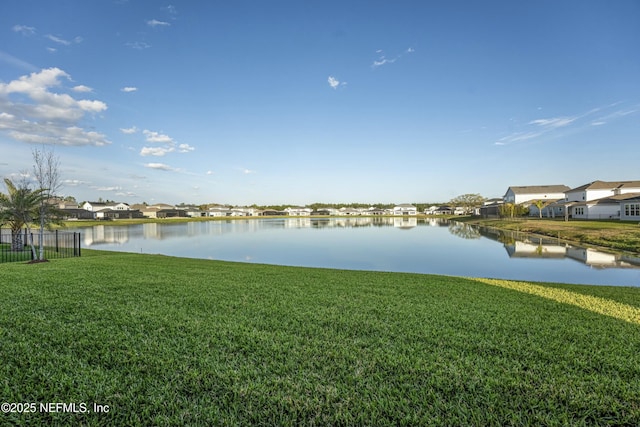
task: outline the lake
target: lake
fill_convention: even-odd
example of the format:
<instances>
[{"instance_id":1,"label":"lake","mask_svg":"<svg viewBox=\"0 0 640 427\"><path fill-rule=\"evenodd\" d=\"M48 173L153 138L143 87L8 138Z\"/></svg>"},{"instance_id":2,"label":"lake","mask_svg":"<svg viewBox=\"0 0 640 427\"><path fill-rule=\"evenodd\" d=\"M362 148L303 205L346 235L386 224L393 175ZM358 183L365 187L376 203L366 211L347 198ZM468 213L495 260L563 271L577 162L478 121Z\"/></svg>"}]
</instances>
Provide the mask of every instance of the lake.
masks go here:
<instances>
[{"instance_id":1,"label":"lake","mask_svg":"<svg viewBox=\"0 0 640 427\"><path fill-rule=\"evenodd\" d=\"M640 286L640 258L572 246L552 239L541 239L518 233L497 231L441 219L420 219L413 217L287 218L221 220L170 224L102 225L70 230L81 232L84 247L98 249L231 261L325 268L421 273L534 281L625 286Z\"/></svg>"}]
</instances>

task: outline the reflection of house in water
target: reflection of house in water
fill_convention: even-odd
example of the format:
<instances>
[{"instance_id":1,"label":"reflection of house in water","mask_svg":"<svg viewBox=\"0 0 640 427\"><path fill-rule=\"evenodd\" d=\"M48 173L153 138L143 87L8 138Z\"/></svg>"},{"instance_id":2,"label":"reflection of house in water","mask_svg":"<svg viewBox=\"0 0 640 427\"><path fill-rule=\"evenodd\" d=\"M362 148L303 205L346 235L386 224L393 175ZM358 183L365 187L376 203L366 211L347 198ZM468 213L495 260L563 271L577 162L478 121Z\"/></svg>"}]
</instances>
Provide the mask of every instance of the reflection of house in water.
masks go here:
<instances>
[{"instance_id":1,"label":"reflection of house in water","mask_svg":"<svg viewBox=\"0 0 640 427\"><path fill-rule=\"evenodd\" d=\"M582 248L570 247L567 252L567 256L571 258L596 268L605 268L609 267L622 268L636 268L640 267L640 258L598 251L590 248Z\"/></svg>"},{"instance_id":2,"label":"reflection of house in water","mask_svg":"<svg viewBox=\"0 0 640 427\"><path fill-rule=\"evenodd\" d=\"M567 254L567 248L565 245L555 244L542 244L542 242L537 243L530 241L515 241L510 244L503 244L510 257L517 257L528 258L532 257L541 258L564 258Z\"/></svg>"},{"instance_id":3,"label":"reflection of house in water","mask_svg":"<svg viewBox=\"0 0 640 427\"><path fill-rule=\"evenodd\" d=\"M98 225L82 231L83 240L85 246L89 246L99 244L115 243L122 244L129 240L129 235L127 227L110 226Z\"/></svg>"},{"instance_id":4,"label":"reflection of house in water","mask_svg":"<svg viewBox=\"0 0 640 427\"><path fill-rule=\"evenodd\" d=\"M495 229L480 227L479 231L483 236L496 241L502 242L509 256L515 258L569 258L596 268L640 268L640 258L627 255L605 252L594 249L577 247L559 242L555 239L547 238L538 238L516 232L502 231Z\"/></svg>"},{"instance_id":5,"label":"reflection of house in water","mask_svg":"<svg viewBox=\"0 0 640 427\"><path fill-rule=\"evenodd\" d=\"M397 228L405 229L409 229L417 226L417 217L405 216L403 217L396 217L392 218L393 220L393 226Z\"/></svg>"}]
</instances>

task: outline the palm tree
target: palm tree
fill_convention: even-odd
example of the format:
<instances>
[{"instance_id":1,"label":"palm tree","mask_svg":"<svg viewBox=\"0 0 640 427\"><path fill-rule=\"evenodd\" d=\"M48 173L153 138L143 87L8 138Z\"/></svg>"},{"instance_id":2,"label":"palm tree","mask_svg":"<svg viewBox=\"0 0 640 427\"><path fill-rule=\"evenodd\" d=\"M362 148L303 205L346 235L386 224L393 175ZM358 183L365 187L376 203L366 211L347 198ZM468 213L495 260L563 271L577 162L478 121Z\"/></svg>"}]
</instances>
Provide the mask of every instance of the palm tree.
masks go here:
<instances>
[{"instance_id":1,"label":"palm tree","mask_svg":"<svg viewBox=\"0 0 640 427\"><path fill-rule=\"evenodd\" d=\"M41 190L32 190L26 185L17 186L9 179L5 177L4 181L8 191L7 194L0 193L0 224L9 224L12 236L11 251L22 251L24 247L21 230L24 226L29 230L33 219L37 217L38 208L43 197ZM34 260L35 258L35 247L31 243Z\"/></svg>"}]
</instances>

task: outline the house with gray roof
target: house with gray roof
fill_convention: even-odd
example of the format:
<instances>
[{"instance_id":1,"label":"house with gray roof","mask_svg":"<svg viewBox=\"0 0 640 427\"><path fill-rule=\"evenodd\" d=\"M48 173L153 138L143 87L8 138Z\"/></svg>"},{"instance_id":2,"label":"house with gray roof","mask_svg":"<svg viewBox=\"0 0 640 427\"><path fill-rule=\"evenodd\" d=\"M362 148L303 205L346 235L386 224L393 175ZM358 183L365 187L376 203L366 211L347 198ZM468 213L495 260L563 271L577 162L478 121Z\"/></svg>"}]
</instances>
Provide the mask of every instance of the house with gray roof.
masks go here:
<instances>
[{"instance_id":1,"label":"house with gray roof","mask_svg":"<svg viewBox=\"0 0 640 427\"><path fill-rule=\"evenodd\" d=\"M571 189L569 186L563 185L535 185L533 186L510 186L503 197L504 202L507 203L519 204L530 203L537 200L547 200L551 201L565 198L565 192Z\"/></svg>"}]
</instances>

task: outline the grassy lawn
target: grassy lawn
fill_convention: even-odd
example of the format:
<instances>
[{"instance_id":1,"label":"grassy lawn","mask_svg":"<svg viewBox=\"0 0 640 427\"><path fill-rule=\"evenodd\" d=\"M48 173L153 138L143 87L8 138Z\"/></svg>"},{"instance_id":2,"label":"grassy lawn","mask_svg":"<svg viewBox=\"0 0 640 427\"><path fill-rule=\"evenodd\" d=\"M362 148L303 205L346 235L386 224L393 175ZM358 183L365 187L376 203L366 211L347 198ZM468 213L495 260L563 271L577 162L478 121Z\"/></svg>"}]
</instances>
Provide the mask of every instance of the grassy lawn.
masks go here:
<instances>
[{"instance_id":1,"label":"grassy lawn","mask_svg":"<svg viewBox=\"0 0 640 427\"><path fill-rule=\"evenodd\" d=\"M566 222L562 220L525 218L516 220L494 219L475 219L464 219L465 222L508 230L513 230L547 236L589 245L636 253L640 253L640 224L635 222L613 221L603 221L573 220Z\"/></svg>"},{"instance_id":2,"label":"grassy lawn","mask_svg":"<svg viewBox=\"0 0 640 427\"><path fill-rule=\"evenodd\" d=\"M0 264L0 387L3 402L68 402L109 405L109 413L0 413L0 425L94 425L99 426L270 425L640 425L640 289L552 284L537 284L412 274L345 271L233 263L147 255L85 251L82 258L61 259L42 264Z\"/></svg>"}]
</instances>

